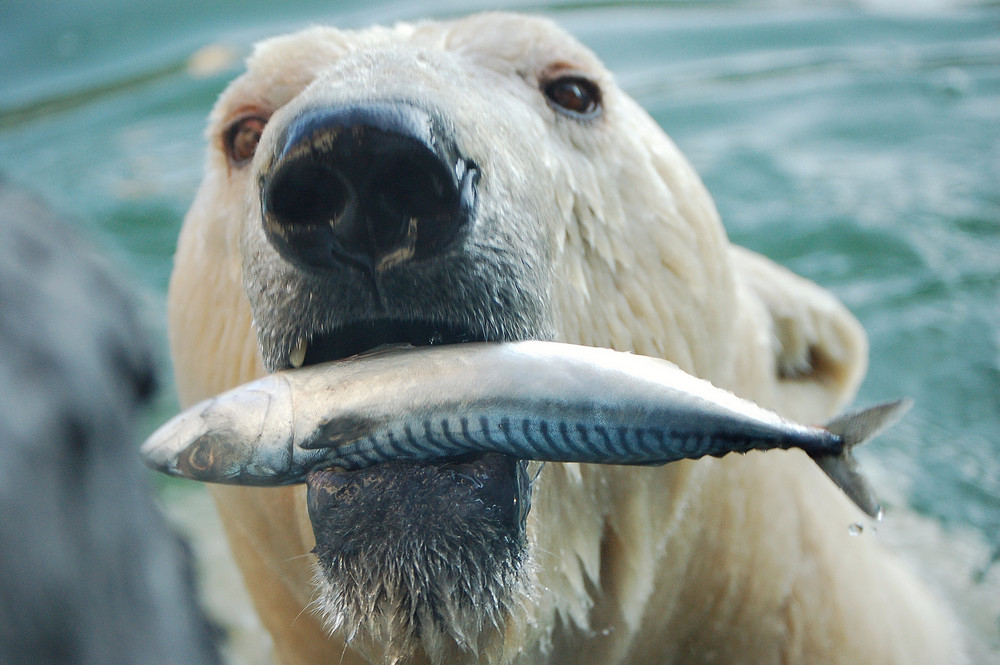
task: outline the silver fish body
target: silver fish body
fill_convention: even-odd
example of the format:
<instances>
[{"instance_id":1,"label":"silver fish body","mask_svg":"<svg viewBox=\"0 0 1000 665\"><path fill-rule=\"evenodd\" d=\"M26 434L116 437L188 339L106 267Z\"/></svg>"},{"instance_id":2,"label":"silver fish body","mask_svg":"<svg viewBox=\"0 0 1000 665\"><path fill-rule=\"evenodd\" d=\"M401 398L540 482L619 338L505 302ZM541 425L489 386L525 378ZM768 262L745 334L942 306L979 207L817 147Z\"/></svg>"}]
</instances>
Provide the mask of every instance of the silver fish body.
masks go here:
<instances>
[{"instance_id":1,"label":"silver fish body","mask_svg":"<svg viewBox=\"0 0 1000 665\"><path fill-rule=\"evenodd\" d=\"M355 469L395 459L423 461L489 451L539 461L648 465L754 450L800 448L810 455L868 514L877 514L878 506L855 468L849 449L882 429L900 416L907 403L893 402L837 419L824 428L799 425L688 374L667 361L604 349L549 342L530 341L387 349L321 365L277 372L195 405L165 424L143 445L142 454L148 465L164 472L203 481L258 485L301 483L312 469L333 467Z\"/></svg>"}]
</instances>

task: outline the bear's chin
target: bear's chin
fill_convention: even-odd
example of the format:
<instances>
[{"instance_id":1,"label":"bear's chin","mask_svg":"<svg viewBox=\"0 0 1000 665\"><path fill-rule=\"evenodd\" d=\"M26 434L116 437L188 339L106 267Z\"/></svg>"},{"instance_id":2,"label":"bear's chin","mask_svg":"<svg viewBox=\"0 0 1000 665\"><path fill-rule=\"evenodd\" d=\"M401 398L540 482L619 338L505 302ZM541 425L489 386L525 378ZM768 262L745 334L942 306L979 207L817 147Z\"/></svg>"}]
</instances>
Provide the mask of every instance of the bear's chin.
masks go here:
<instances>
[{"instance_id":1,"label":"bear's chin","mask_svg":"<svg viewBox=\"0 0 1000 665\"><path fill-rule=\"evenodd\" d=\"M308 477L308 506L316 541L318 599L315 603L331 633L339 634L361 651L377 649L376 659L388 663L405 663L423 653L444 662L471 661L503 641L503 627L524 608L528 586L524 524L531 495L524 462L496 453L469 458L427 463L392 462L352 472L317 470Z\"/></svg>"}]
</instances>

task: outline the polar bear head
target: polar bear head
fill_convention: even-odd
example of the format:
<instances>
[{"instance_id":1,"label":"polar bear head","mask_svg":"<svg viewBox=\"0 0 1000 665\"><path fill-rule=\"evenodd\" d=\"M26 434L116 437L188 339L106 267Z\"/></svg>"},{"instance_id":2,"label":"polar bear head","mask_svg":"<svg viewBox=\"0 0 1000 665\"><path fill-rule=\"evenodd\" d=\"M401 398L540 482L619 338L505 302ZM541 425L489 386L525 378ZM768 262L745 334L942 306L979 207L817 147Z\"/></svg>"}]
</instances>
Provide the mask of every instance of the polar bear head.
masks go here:
<instances>
[{"instance_id":1,"label":"polar bear head","mask_svg":"<svg viewBox=\"0 0 1000 665\"><path fill-rule=\"evenodd\" d=\"M826 293L729 244L709 197L687 161L648 115L622 91L592 53L545 19L485 13L453 22L409 24L351 32L318 27L259 44L244 74L225 91L211 117L208 171L181 236L170 293L171 342L181 399L188 404L266 371L335 359L390 342L425 344L540 338L611 347L669 358L683 368L799 417L821 418L850 396L864 370L864 340L853 319ZM517 460L493 455L432 465L387 464L351 474L313 474L309 490L220 490L217 496L259 609L282 648L281 630L310 602L320 609L333 636L375 661L508 659L544 648L561 623L592 634L598 623L633 636L658 583L655 539L637 522L639 506L656 503L676 519L687 510L695 465L627 471L552 464L539 471ZM310 550L314 551L318 599L301 569L273 583L254 577Z\"/></svg>"}]
</instances>

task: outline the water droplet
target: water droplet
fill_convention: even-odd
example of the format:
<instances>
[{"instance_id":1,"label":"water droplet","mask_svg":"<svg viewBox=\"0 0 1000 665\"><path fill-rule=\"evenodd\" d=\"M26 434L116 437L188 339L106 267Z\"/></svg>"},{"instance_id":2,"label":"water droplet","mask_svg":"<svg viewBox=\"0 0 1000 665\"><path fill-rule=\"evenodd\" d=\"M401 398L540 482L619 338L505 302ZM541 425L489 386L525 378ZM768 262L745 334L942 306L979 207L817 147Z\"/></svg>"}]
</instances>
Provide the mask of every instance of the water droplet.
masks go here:
<instances>
[{"instance_id":1,"label":"water droplet","mask_svg":"<svg viewBox=\"0 0 1000 665\"><path fill-rule=\"evenodd\" d=\"M848 527L848 531L849 535L854 536L860 536L863 532L864 526L860 523L853 523Z\"/></svg>"}]
</instances>

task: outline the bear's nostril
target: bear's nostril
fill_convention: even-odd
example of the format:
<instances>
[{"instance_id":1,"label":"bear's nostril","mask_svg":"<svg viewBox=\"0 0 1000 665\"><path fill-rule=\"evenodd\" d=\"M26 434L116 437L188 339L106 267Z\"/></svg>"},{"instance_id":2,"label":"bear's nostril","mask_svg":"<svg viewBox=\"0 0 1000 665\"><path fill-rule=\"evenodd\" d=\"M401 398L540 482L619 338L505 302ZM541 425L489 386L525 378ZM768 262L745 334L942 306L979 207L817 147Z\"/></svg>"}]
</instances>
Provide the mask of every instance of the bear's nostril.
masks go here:
<instances>
[{"instance_id":1,"label":"bear's nostril","mask_svg":"<svg viewBox=\"0 0 1000 665\"><path fill-rule=\"evenodd\" d=\"M381 213L403 219L432 217L452 213L457 202L457 194L449 179L448 172L442 173L442 164L438 161L411 155L404 155L390 161L380 168L372 182L371 189L374 193Z\"/></svg>"},{"instance_id":2,"label":"bear's nostril","mask_svg":"<svg viewBox=\"0 0 1000 665\"><path fill-rule=\"evenodd\" d=\"M263 195L265 214L269 216L279 225L318 225L332 222L342 215L347 205L350 193L346 183L333 169L310 160L300 159L284 166L268 182Z\"/></svg>"}]
</instances>

